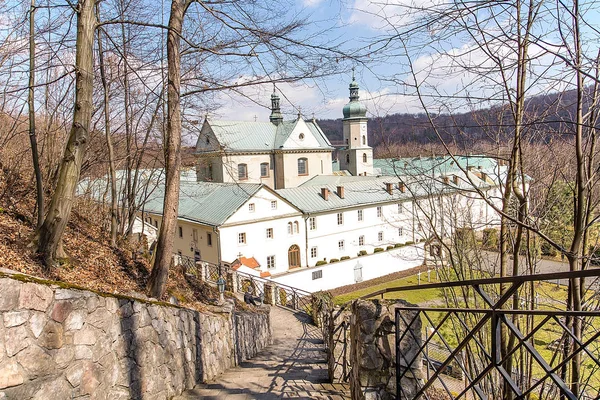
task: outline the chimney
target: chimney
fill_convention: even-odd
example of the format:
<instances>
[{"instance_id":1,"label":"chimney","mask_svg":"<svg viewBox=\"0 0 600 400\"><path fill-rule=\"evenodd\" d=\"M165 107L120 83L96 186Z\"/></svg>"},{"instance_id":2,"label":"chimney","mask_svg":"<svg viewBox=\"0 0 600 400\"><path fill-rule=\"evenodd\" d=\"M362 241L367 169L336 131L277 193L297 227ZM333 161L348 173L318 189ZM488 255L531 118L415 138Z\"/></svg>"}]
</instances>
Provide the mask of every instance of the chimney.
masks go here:
<instances>
[{"instance_id":1,"label":"chimney","mask_svg":"<svg viewBox=\"0 0 600 400\"><path fill-rule=\"evenodd\" d=\"M449 183L449 177L447 176L443 176L442 179L444 184L448 185Z\"/></svg>"},{"instance_id":2,"label":"chimney","mask_svg":"<svg viewBox=\"0 0 600 400\"><path fill-rule=\"evenodd\" d=\"M481 172L481 180L484 180L482 181L487 182L487 178L488 176L485 172Z\"/></svg>"},{"instance_id":3,"label":"chimney","mask_svg":"<svg viewBox=\"0 0 600 400\"><path fill-rule=\"evenodd\" d=\"M399 182L398 187L401 193L405 193L406 189L406 187L404 183L405 182Z\"/></svg>"},{"instance_id":4,"label":"chimney","mask_svg":"<svg viewBox=\"0 0 600 400\"><path fill-rule=\"evenodd\" d=\"M321 188L321 195L324 199L324 200L328 201L329 192L328 188Z\"/></svg>"},{"instance_id":5,"label":"chimney","mask_svg":"<svg viewBox=\"0 0 600 400\"><path fill-rule=\"evenodd\" d=\"M391 183L385 183L386 187L386 190L388 194L392 195L393 193L393 184Z\"/></svg>"},{"instance_id":6,"label":"chimney","mask_svg":"<svg viewBox=\"0 0 600 400\"><path fill-rule=\"evenodd\" d=\"M460 184L459 183L459 179L458 175L454 175L453 178L453 183L456 185Z\"/></svg>"},{"instance_id":7,"label":"chimney","mask_svg":"<svg viewBox=\"0 0 600 400\"><path fill-rule=\"evenodd\" d=\"M474 166L467 166L467 171L472 171L474 168Z\"/></svg>"},{"instance_id":8,"label":"chimney","mask_svg":"<svg viewBox=\"0 0 600 400\"><path fill-rule=\"evenodd\" d=\"M344 197L344 187L342 186L337 186L337 194L342 200Z\"/></svg>"}]
</instances>

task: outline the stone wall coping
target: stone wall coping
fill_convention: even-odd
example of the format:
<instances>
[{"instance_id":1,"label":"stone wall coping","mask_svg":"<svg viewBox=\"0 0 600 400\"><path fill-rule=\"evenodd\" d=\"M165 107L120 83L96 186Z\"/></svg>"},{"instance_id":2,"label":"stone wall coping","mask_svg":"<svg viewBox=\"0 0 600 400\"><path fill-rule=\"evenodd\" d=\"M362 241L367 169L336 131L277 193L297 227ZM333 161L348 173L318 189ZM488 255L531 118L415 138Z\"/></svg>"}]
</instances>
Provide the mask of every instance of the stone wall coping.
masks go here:
<instances>
[{"instance_id":1,"label":"stone wall coping","mask_svg":"<svg viewBox=\"0 0 600 400\"><path fill-rule=\"evenodd\" d=\"M114 298L122 300L126 300L135 301L143 303L168 307L196 312L208 312L216 314L247 313L251 314L258 313L268 313L268 310L258 309L256 311L242 310L236 310L226 306L228 303L222 306L204 305L204 310L199 310L185 307L167 302L119 294L100 291L65 282L41 278L3 268L0 268L0 279L5 278L27 283L34 283L48 286L54 289L58 288L91 292L97 295L107 298Z\"/></svg>"}]
</instances>

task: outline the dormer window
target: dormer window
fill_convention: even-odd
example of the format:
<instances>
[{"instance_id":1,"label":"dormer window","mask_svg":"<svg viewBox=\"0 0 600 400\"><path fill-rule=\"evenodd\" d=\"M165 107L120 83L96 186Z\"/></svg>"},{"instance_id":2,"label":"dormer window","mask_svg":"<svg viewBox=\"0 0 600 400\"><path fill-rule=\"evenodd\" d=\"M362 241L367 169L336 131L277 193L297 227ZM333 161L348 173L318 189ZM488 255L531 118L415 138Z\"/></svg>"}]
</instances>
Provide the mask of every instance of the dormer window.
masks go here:
<instances>
[{"instance_id":1,"label":"dormer window","mask_svg":"<svg viewBox=\"0 0 600 400\"><path fill-rule=\"evenodd\" d=\"M303 140L305 136L303 133L300 133L299 136L299 140Z\"/></svg>"}]
</instances>

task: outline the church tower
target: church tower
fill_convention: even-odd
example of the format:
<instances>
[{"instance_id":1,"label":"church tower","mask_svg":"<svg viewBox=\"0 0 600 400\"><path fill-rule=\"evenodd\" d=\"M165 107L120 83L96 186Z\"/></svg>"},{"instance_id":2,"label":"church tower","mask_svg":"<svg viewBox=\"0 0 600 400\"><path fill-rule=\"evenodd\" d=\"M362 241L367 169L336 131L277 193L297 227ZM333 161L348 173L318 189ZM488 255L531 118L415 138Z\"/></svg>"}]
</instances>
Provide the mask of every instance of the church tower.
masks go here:
<instances>
[{"instance_id":1,"label":"church tower","mask_svg":"<svg viewBox=\"0 0 600 400\"><path fill-rule=\"evenodd\" d=\"M361 175L373 175L373 153L372 149L368 144L366 108L363 104L359 102L359 87L355 79L353 70L352 81L349 86L350 96L350 101L343 107L343 135L345 147L338 151L340 158L340 169L350 171L354 176Z\"/></svg>"}]
</instances>

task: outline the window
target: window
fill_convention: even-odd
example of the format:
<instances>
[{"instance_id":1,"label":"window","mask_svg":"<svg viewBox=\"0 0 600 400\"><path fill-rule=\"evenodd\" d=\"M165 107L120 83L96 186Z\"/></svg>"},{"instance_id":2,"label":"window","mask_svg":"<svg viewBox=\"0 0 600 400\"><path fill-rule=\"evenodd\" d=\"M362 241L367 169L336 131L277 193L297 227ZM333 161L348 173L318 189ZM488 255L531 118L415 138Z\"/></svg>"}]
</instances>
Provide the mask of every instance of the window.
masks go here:
<instances>
[{"instance_id":1,"label":"window","mask_svg":"<svg viewBox=\"0 0 600 400\"><path fill-rule=\"evenodd\" d=\"M404 235L403 228L401 227L399 228L398 229L398 234L399 236L403 236Z\"/></svg>"},{"instance_id":2,"label":"window","mask_svg":"<svg viewBox=\"0 0 600 400\"><path fill-rule=\"evenodd\" d=\"M379 232L378 233L378 241L381 242L383 241L384 235L383 237L383 232L381 231Z\"/></svg>"},{"instance_id":3,"label":"window","mask_svg":"<svg viewBox=\"0 0 600 400\"><path fill-rule=\"evenodd\" d=\"M206 145L209 145L210 143L210 139L207 135L206 140Z\"/></svg>"},{"instance_id":4,"label":"window","mask_svg":"<svg viewBox=\"0 0 600 400\"><path fill-rule=\"evenodd\" d=\"M212 235L211 233L207 233L207 244L208 246L212 246Z\"/></svg>"},{"instance_id":5,"label":"window","mask_svg":"<svg viewBox=\"0 0 600 400\"><path fill-rule=\"evenodd\" d=\"M343 223L343 213L338 213L337 216L337 223L338 225L342 225Z\"/></svg>"},{"instance_id":6,"label":"window","mask_svg":"<svg viewBox=\"0 0 600 400\"><path fill-rule=\"evenodd\" d=\"M197 229L193 229L192 235L193 237L193 241L197 242L198 238L198 234Z\"/></svg>"},{"instance_id":7,"label":"window","mask_svg":"<svg viewBox=\"0 0 600 400\"><path fill-rule=\"evenodd\" d=\"M261 163L260 165L260 169L261 177L268 177L269 175L269 163Z\"/></svg>"},{"instance_id":8,"label":"window","mask_svg":"<svg viewBox=\"0 0 600 400\"><path fill-rule=\"evenodd\" d=\"M312 230L316 230L316 217L310 217L309 220L309 229Z\"/></svg>"},{"instance_id":9,"label":"window","mask_svg":"<svg viewBox=\"0 0 600 400\"><path fill-rule=\"evenodd\" d=\"M275 268L275 256L273 255L271 256L267 256L267 269L271 269Z\"/></svg>"},{"instance_id":10,"label":"window","mask_svg":"<svg viewBox=\"0 0 600 400\"><path fill-rule=\"evenodd\" d=\"M345 244L344 240L340 240L339 242L338 240L338 246L339 250L344 250L345 246Z\"/></svg>"},{"instance_id":11,"label":"window","mask_svg":"<svg viewBox=\"0 0 600 400\"><path fill-rule=\"evenodd\" d=\"M320 271L316 271L312 272L312 280L314 280L322 278L322 270L318 270Z\"/></svg>"},{"instance_id":12,"label":"window","mask_svg":"<svg viewBox=\"0 0 600 400\"><path fill-rule=\"evenodd\" d=\"M365 145L366 145L366 137L364 134L362 137L362 144ZM366 154L363 155L366 157Z\"/></svg>"},{"instance_id":13,"label":"window","mask_svg":"<svg viewBox=\"0 0 600 400\"><path fill-rule=\"evenodd\" d=\"M245 232L238 234L238 244L246 244L246 236Z\"/></svg>"},{"instance_id":14,"label":"window","mask_svg":"<svg viewBox=\"0 0 600 400\"><path fill-rule=\"evenodd\" d=\"M288 235L291 235L293 232L293 227L292 222L288 222L287 227L287 231Z\"/></svg>"},{"instance_id":15,"label":"window","mask_svg":"<svg viewBox=\"0 0 600 400\"><path fill-rule=\"evenodd\" d=\"M363 221L363 210L358 210L358 221Z\"/></svg>"},{"instance_id":16,"label":"window","mask_svg":"<svg viewBox=\"0 0 600 400\"><path fill-rule=\"evenodd\" d=\"M404 208L402 203L398 203L398 212L399 214L402 213Z\"/></svg>"},{"instance_id":17,"label":"window","mask_svg":"<svg viewBox=\"0 0 600 400\"><path fill-rule=\"evenodd\" d=\"M183 236L183 230L181 226L178 227L179 238L182 238Z\"/></svg>"},{"instance_id":18,"label":"window","mask_svg":"<svg viewBox=\"0 0 600 400\"><path fill-rule=\"evenodd\" d=\"M255 210L255 205L254 203L250 203L248 206L249 212L254 212Z\"/></svg>"},{"instance_id":19,"label":"window","mask_svg":"<svg viewBox=\"0 0 600 400\"><path fill-rule=\"evenodd\" d=\"M299 136L299 140L303 140L305 137L306 136L302 133L300 133Z\"/></svg>"},{"instance_id":20,"label":"window","mask_svg":"<svg viewBox=\"0 0 600 400\"><path fill-rule=\"evenodd\" d=\"M212 181L213 179L213 167L211 163L208 167L208 179Z\"/></svg>"},{"instance_id":21,"label":"window","mask_svg":"<svg viewBox=\"0 0 600 400\"><path fill-rule=\"evenodd\" d=\"M363 153L363 163L367 163L367 154L365 153Z\"/></svg>"},{"instance_id":22,"label":"window","mask_svg":"<svg viewBox=\"0 0 600 400\"><path fill-rule=\"evenodd\" d=\"M360 235L362 236L359 236L359 246L364 246L364 236Z\"/></svg>"},{"instance_id":23,"label":"window","mask_svg":"<svg viewBox=\"0 0 600 400\"><path fill-rule=\"evenodd\" d=\"M275 201L271 201L271 210L276 210L277 208L277 201L273 200Z\"/></svg>"},{"instance_id":24,"label":"window","mask_svg":"<svg viewBox=\"0 0 600 400\"><path fill-rule=\"evenodd\" d=\"M308 175L308 162L307 158L299 158L298 161L298 175Z\"/></svg>"},{"instance_id":25,"label":"window","mask_svg":"<svg viewBox=\"0 0 600 400\"><path fill-rule=\"evenodd\" d=\"M350 164L350 156L348 153L346 156L346 163L349 164Z\"/></svg>"},{"instance_id":26,"label":"window","mask_svg":"<svg viewBox=\"0 0 600 400\"><path fill-rule=\"evenodd\" d=\"M378 206L376 210L377 212L377 216L378 218L382 218L382 207L380 206Z\"/></svg>"},{"instance_id":27,"label":"window","mask_svg":"<svg viewBox=\"0 0 600 400\"><path fill-rule=\"evenodd\" d=\"M293 226L293 233L295 234L299 233L299 223L296 221L294 221Z\"/></svg>"},{"instance_id":28,"label":"window","mask_svg":"<svg viewBox=\"0 0 600 400\"><path fill-rule=\"evenodd\" d=\"M154 220L154 225L157 229L158 227L158 220Z\"/></svg>"},{"instance_id":29,"label":"window","mask_svg":"<svg viewBox=\"0 0 600 400\"><path fill-rule=\"evenodd\" d=\"M273 228L267 228L266 231L266 238L268 239L272 239L273 237Z\"/></svg>"},{"instance_id":30,"label":"window","mask_svg":"<svg viewBox=\"0 0 600 400\"><path fill-rule=\"evenodd\" d=\"M238 167L238 179L240 180L244 180L248 179L247 168L247 164L239 164Z\"/></svg>"},{"instance_id":31,"label":"window","mask_svg":"<svg viewBox=\"0 0 600 400\"><path fill-rule=\"evenodd\" d=\"M312 247L310 251L311 258L316 258L317 256L317 247Z\"/></svg>"}]
</instances>

